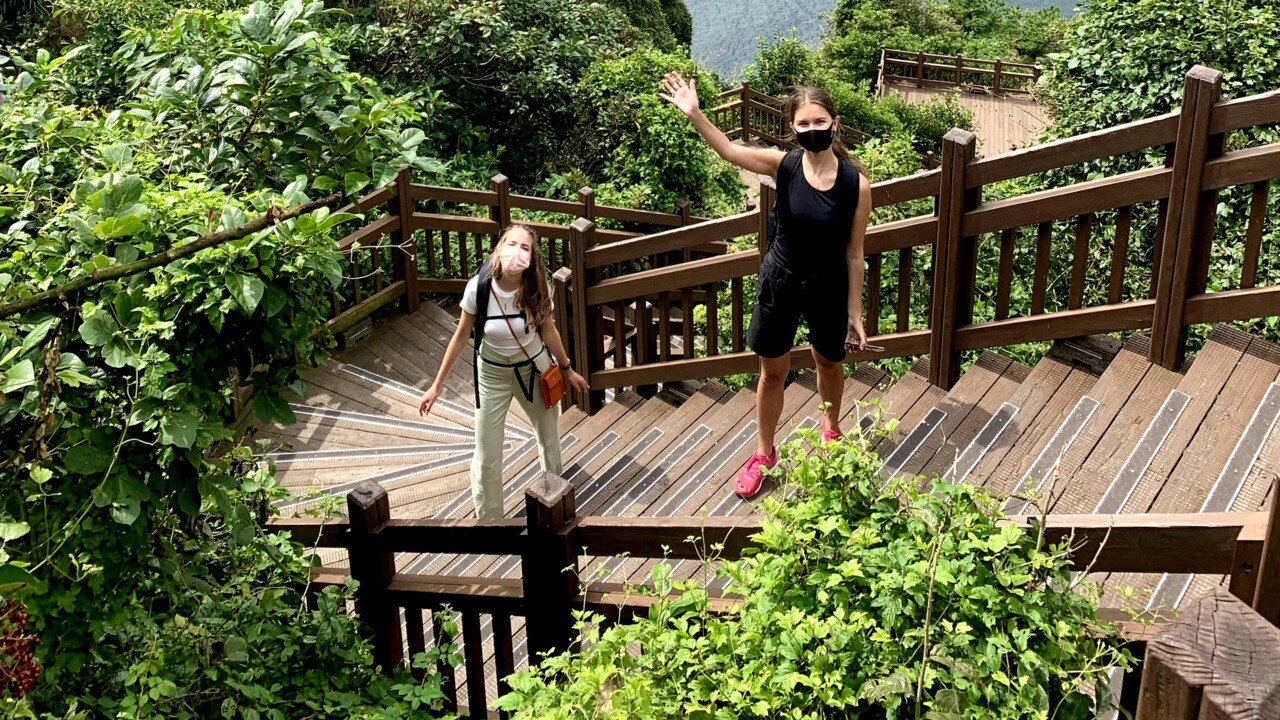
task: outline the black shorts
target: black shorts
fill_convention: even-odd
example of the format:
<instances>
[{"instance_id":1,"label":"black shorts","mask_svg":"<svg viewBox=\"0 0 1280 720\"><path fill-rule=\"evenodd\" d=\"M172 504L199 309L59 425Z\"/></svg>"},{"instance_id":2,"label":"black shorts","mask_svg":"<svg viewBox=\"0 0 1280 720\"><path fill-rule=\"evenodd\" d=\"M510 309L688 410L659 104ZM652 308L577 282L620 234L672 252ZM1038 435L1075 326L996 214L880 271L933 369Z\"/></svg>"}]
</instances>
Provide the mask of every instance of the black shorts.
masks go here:
<instances>
[{"instance_id":1,"label":"black shorts","mask_svg":"<svg viewBox=\"0 0 1280 720\"><path fill-rule=\"evenodd\" d=\"M846 272L825 276L801 276L786 269L767 254L759 272L755 305L746 338L748 346L757 354L766 358L781 357L793 349L800 320L802 316L809 329L809 342L822 357L833 362L842 362L846 356L845 343L848 332L848 278Z\"/></svg>"}]
</instances>

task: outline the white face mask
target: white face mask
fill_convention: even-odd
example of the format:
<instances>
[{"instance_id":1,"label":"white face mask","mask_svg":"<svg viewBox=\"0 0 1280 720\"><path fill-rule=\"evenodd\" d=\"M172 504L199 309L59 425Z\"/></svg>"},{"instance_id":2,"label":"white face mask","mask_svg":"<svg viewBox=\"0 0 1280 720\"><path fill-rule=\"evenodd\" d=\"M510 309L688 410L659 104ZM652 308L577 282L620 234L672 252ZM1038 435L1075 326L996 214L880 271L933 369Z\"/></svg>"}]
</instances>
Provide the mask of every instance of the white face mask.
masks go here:
<instances>
[{"instance_id":1,"label":"white face mask","mask_svg":"<svg viewBox=\"0 0 1280 720\"><path fill-rule=\"evenodd\" d=\"M503 247L499 252L499 258L504 272L516 274L520 273L529 267L531 260L531 252L516 245L509 245Z\"/></svg>"}]
</instances>

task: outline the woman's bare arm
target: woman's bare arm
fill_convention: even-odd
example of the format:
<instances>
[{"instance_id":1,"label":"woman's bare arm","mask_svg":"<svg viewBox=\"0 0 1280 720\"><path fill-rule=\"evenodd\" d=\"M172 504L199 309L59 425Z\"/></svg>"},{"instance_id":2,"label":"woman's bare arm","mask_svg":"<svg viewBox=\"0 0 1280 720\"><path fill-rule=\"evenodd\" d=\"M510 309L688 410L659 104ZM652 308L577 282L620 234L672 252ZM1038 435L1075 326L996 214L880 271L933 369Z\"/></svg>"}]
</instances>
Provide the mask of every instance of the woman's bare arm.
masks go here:
<instances>
[{"instance_id":1,"label":"woman's bare arm","mask_svg":"<svg viewBox=\"0 0 1280 720\"><path fill-rule=\"evenodd\" d=\"M705 116L700 109L696 92L696 81L685 82L679 73L673 72L664 76L662 83L666 92L660 94L662 98L672 103L689 117L695 128L712 149L723 159L737 166L754 173L775 176L778 167L785 155L783 151L772 148L752 148L735 144Z\"/></svg>"}]
</instances>

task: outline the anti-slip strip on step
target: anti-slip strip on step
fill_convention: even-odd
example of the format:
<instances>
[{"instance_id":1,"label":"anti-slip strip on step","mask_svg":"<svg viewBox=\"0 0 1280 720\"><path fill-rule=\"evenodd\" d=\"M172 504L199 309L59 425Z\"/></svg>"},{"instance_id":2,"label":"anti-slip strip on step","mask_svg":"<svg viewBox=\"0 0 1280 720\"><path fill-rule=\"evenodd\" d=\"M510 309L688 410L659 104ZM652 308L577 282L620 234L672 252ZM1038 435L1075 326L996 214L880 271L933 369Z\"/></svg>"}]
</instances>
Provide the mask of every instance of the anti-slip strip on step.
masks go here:
<instances>
[{"instance_id":1,"label":"anti-slip strip on step","mask_svg":"<svg viewBox=\"0 0 1280 720\"><path fill-rule=\"evenodd\" d=\"M1025 512L1029 504L1025 497L1030 492L1038 493L1055 470L1062 458L1099 407L1098 401L1088 396L1083 396L1077 402L1072 411L1059 426L1050 440L1039 453L1032 465L1020 480L1001 510L1007 515L1019 515Z\"/></svg>"},{"instance_id":2,"label":"anti-slip strip on step","mask_svg":"<svg viewBox=\"0 0 1280 720\"><path fill-rule=\"evenodd\" d=\"M1280 416L1280 383L1272 383L1264 397L1257 407L1228 460L1201 507L1200 513L1229 511L1248 477L1258 457L1273 431ZM1148 605L1148 610L1163 607L1175 608L1179 606L1191 584L1194 574L1164 574Z\"/></svg>"},{"instance_id":3,"label":"anti-slip strip on step","mask_svg":"<svg viewBox=\"0 0 1280 720\"><path fill-rule=\"evenodd\" d=\"M355 365L345 364L342 369L345 372L415 400L421 397L423 390ZM444 398L437 398L436 405L464 419L471 420L474 416L474 409L460 405ZM532 438L534 433L519 427L508 424L507 431L523 440Z\"/></svg>"},{"instance_id":4,"label":"anti-slip strip on step","mask_svg":"<svg viewBox=\"0 0 1280 720\"><path fill-rule=\"evenodd\" d=\"M318 496L296 501L282 500L274 505L282 511L310 504L321 498L339 495L354 489L365 482L373 482L380 485L384 483L411 478L449 467L470 463L474 450L469 450L428 462L412 465L404 468L336 485L326 488Z\"/></svg>"},{"instance_id":5,"label":"anti-slip strip on step","mask_svg":"<svg viewBox=\"0 0 1280 720\"><path fill-rule=\"evenodd\" d=\"M451 427L426 422L403 420L384 415L377 415L345 410L338 410L291 403L290 407L296 415L324 420L389 428L428 435L441 435L460 438L474 439L474 430Z\"/></svg>"},{"instance_id":6,"label":"anti-slip strip on step","mask_svg":"<svg viewBox=\"0 0 1280 720\"><path fill-rule=\"evenodd\" d=\"M465 443L446 443L391 446L363 449L349 449L298 451L280 451L269 453L263 457L273 460L277 465L311 463L315 462L371 459L410 456L432 455L474 449L474 441ZM509 450L512 442L506 441L503 446L504 450Z\"/></svg>"},{"instance_id":7,"label":"anti-slip strip on step","mask_svg":"<svg viewBox=\"0 0 1280 720\"><path fill-rule=\"evenodd\" d=\"M1173 389L1148 426L1094 510L1094 514L1113 514L1120 513L1190 401L1190 395Z\"/></svg>"},{"instance_id":8,"label":"anti-slip strip on step","mask_svg":"<svg viewBox=\"0 0 1280 720\"><path fill-rule=\"evenodd\" d=\"M954 483L964 482L968 476L1011 423L1020 408L1005 401L988 420L979 432L944 475L944 479Z\"/></svg>"},{"instance_id":9,"label":"anti-slip strip on step","mask_svg":"<svg viewBox=\"0 0 1280 720\"><path fill-rule=\"evenodd\" d=\"M927 439L947 417L947 412L934 407L911 431L903 441L889 456L880 472L886 483L894 478L897 474L911 459Z\"/></svg>"}]
</instances>

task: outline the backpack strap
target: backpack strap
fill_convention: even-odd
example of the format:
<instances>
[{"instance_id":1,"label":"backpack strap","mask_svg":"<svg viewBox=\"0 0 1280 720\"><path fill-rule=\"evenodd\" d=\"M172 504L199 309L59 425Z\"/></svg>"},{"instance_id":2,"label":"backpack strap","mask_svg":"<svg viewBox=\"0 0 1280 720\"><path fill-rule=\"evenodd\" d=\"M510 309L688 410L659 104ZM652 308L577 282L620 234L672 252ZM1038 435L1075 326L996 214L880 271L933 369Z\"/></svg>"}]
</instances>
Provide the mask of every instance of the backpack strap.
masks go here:
<instances>
[{"instance_id":1,"label":"backpack strap","mask_svg":"<svg viewBox=\"0 0 1280 720\"><path fill-rule=\"evenodd\" d=\"M472 335L474 351L473 374L473 385L476 409L480 407L479 382L478 372L480 348L485 334L492 283L491 271L488 263L484 263L477 274L476 305L476 316L472 331Z\"/></svg>"}]
</instances>

